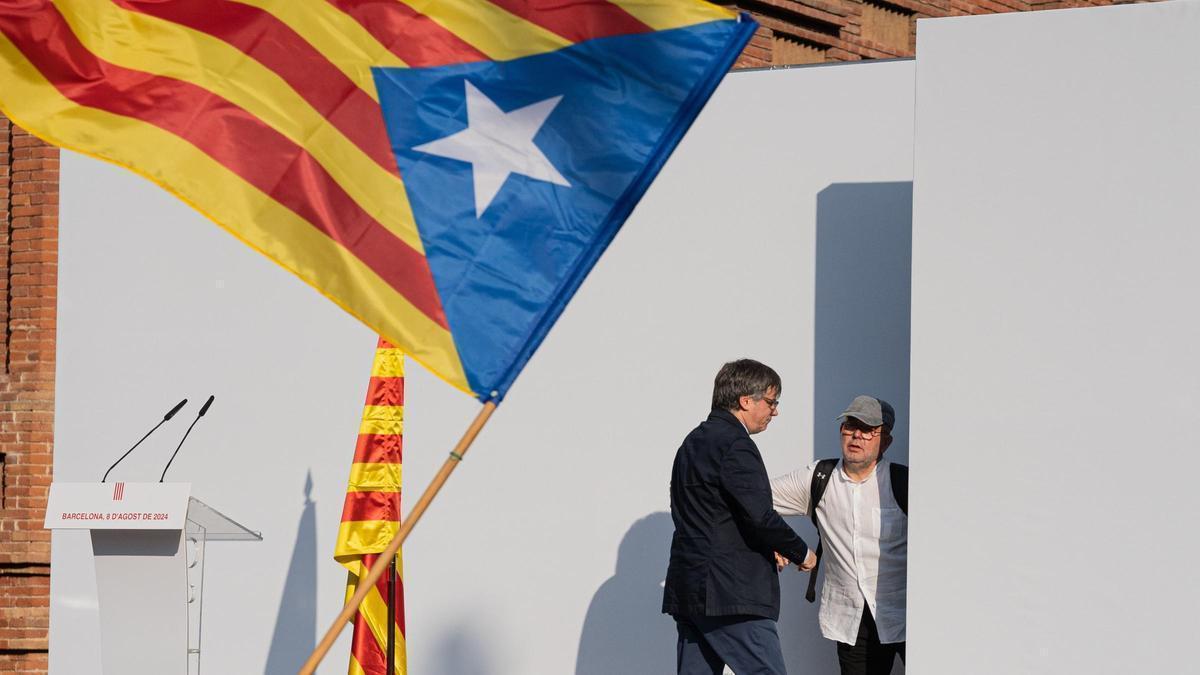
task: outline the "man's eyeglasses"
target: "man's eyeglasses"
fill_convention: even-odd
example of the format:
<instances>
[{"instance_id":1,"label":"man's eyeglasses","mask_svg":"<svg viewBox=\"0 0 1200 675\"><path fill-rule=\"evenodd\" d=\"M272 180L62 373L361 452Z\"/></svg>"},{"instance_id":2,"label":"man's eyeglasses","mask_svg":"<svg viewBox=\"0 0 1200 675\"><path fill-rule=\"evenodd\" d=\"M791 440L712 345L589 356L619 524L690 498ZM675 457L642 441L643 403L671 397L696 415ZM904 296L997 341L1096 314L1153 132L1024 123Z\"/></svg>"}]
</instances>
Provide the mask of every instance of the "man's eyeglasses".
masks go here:
<instances>
[{"instance_id":1,"label":"man's eyeglasses","mask_svg":"<svg viewBox=\"0 0 1200 675\"><path fill-rule=\"evenodd\" d=\"M776 410L778 407L780 402L779 399L772 399L764 396L760 399L767 404L771 410Z\"/></svg>"},{"instance_id":2,"label":"man's eyeglasses","mask_svg":"<svg viewBox=\"0 0 1200 675\"><path fill-rule=\"evenodd\" d=\"M864 439L869 440L883 433L883 427L871 427L861 423L851 422L848 421L841 424L841 434L848 436L853 436L856 432Z\"/></svg>"}]
</instances>

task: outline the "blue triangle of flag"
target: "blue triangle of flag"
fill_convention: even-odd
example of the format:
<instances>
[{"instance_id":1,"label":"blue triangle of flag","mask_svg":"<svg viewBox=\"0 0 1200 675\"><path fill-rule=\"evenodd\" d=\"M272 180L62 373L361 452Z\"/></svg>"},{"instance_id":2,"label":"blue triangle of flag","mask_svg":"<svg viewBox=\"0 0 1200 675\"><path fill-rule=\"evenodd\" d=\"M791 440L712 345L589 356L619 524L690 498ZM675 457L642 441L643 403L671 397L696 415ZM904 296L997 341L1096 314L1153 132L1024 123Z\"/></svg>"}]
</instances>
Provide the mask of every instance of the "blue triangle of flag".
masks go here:
<instances>
[{"instance_id":1,"label":"blue triangle of flag","mask_svg":"<svg viewBox=\"0 0 1200 675\"><path fill-rule=\"evenodd\" d=\"M471 388L484 400L501 398L657 173L756 27L745 18L705 23L679 29L590 40L553 52L502 62L485 62L416 69L377 68L375 78L391 142L450 329Z\"/></svg>"}]
</instances>

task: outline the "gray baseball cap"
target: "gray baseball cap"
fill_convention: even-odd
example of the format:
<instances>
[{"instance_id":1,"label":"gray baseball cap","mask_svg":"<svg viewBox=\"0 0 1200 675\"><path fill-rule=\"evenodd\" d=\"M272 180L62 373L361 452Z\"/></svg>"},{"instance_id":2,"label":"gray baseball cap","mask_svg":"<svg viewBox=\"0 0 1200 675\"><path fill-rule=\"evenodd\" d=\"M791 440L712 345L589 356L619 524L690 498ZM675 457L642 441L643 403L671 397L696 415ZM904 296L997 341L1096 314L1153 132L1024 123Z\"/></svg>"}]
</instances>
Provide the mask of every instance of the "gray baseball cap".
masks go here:
<instances>
[{"instance_id":1,"label":"gray baseball cap","mask_svg":"<svg viewBox=\"0 0 1200 675\"><path fill-rule=\"evenodd\" d=\"M884 426L890 432L893 428L895 420L895 413L893 407L885 401L868 395L860 395L855 398L847 408L837 418L853 417L870 426Z\"/></svg>"}]
</instances>

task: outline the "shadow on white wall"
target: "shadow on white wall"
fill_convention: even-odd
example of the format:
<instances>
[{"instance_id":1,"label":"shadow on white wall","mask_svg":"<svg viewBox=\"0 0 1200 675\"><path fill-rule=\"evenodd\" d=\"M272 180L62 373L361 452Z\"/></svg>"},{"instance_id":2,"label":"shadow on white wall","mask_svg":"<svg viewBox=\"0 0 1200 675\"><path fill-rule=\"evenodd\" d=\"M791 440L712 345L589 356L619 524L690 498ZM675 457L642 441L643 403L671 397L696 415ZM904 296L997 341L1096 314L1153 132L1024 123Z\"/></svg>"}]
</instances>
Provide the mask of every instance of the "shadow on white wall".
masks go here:
<instances>
[{"instance_id":1,"label":"shadow on white wall","mask_svg":"<svg viewBox=\"0 0 1200 675\"><path fill-rule=\"evenodd\" d=\"M316 645L317 587L316 504L310 497L313 486L311 471L307 474L304 490L304 507L300 518L294 545L265 668L264 675L291 675L297 672Z\"/></svg>"},{"instance_id":2,"label":"shadow on white wall","mask_svg":"<svg viewBox=\"0 0 1200 675\"><path fill-rule=\"evenodd\" d=\"M575 675L610 675L614 673L633 675L657 675L675 671L675 628L673 620L661 612L663 587L668 562L671 537L674 529L669 512L656 512L637 520L625 534L619 546L615 574L601 585L591 600L585 618L576 661Z\"/></svg>"},{"instance_id":3,"label":"shadow on white wall","mask_svg":"<svg viewBox=\"0 0 1200 675\"><path fill-rule=\"evenodd\" d=\"M895 440L887 453L889 459L907 464L910 361L912 224L912 182L834 183L817 194L815 266L813 460L841 455L836 417L857 394L867 393L887 400L897 409ZM805 601L808 576L788 569L782 577L783 610L779 627L788 668L813 675L833 675L839 672L835 643L821 636L817 620L818 604ZM817 542L816 532L807 518L788 518L789 522L808 542ZM892 673L904 673L904 667L898 661Z\"/></svg>"}]
</instances>

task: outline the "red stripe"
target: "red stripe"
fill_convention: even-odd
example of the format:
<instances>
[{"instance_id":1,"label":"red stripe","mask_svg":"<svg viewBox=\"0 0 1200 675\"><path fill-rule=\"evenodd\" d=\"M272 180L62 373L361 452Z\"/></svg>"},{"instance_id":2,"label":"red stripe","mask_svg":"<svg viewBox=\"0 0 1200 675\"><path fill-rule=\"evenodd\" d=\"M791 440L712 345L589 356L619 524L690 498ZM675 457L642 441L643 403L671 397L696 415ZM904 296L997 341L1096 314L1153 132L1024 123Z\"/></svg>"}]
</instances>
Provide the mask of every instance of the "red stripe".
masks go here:
<instances>
[{"instance_id":1,"label":"red stripe","mask_svg":"<svg viewBox=\"0 0 1200 675\"><path fill-rule=\"evenodd\" d=\"M568 2L561 0L489 0L493 4L575 43L596 38L652 32L652 28L641 22L623 9L604 0L575 0Z\"/></svg>"},{"instance_id":2,"label":"red stripe","mask_svg":"<svg viewBox=\"0 0 1200 675\"><path fill-rule=\"evenodd\" d=\"M398 434L360 434L357 441L353 461L357 463L394 463L398 464L402 462L403 436Z\"/></svg>"},{"instance_id":3,"label":"red stripe","mask_svg":"<svg viewBox=\"0 0 1200 675\"><path fill-rule=\"evenodd\" d=\"M376 350L383 349L394 349L395 347L382 336L379 336L377 342Z\"/></svg>"},{"instance_id":4,"label":"red stripe","mask_svg":"<svg viewBox=\"0 0 1200 675\"><path fill-rule=\"evenodd\" d=\"M434 66L488 60L485 55L450 31L401 2L373 0L327 0L330 4L352 17L379 42L407 64L414 67Z\"/></svg>"},{"instance_id":5,"label":"red stripe","mask_svg":"<svg viewBox=\"0 0 1200 675\"><path fill-rule=\"evenodd\" d=\"M166 2L159 0L113 0L115 4L200 31L226 42L273 71L361 150L388 172L398 175L395 156L392 152L379 105L315 48L273 15L259 8L225 0L210 0L204 3Z\"/></svg>"},{"instance_id":6,"label":"red stripe","mask_svg":"<svg viewBox=\"0 0 1200 675\"><path fill-rule=\"evenodd\" d=\"M365 673L369 675L376 675L387 672L386 667L386 655L370 628L361 611L355 615L351 652Z\"/></svg>"},{"instance_id":7,"label":"red stripe","mask_svg":"<svg viewBox=\"0 0 1200 675\"><path fill-rule=\"evenodd\" d=\"M341 522L366 521L400 521L400 492L375 492L346 492Z\"/></svg>"},{"instance_id":8,"label":"red stripe","mask_svg":"<svg viewBox=\"0 0 1200 675\"><path fill-rule=\"evenodd\" d=\"M96 58L78 40L57 10L45 0L34 0L24 15L8 12L0 13L0 29L63 95L78 104L147 122L181 137L313 225L357 257L439 326L448 327L425 258L364 212L309 153L239 107L191 83L123 68Z\"/></svg>"},{"instance_id":9,"label":"red stripe","mask_svg":"<svg viewBox=\"0 0 1200 675\"><path fill-rule=\"evenodd\" d=\"M379 406L402 406L404 402L404 377L371 377L366 398L366 405Z\"/></svg>"}]
</instances>

